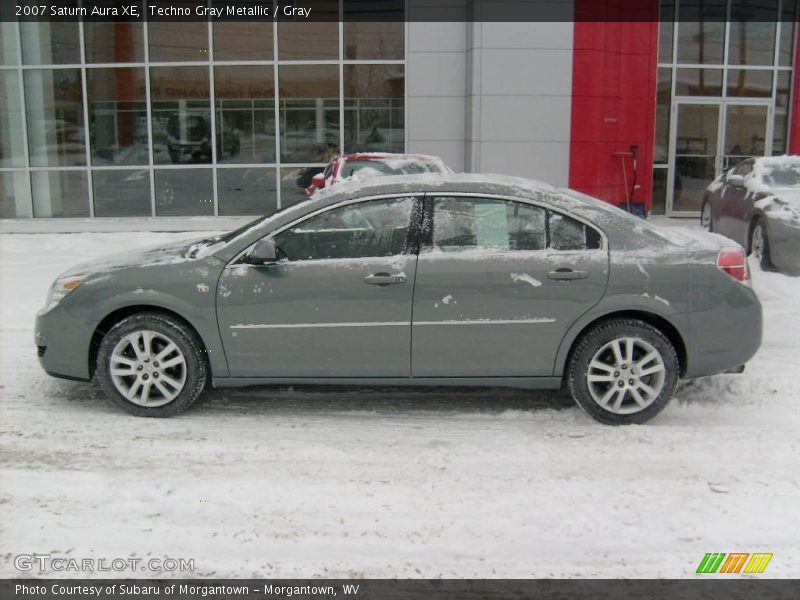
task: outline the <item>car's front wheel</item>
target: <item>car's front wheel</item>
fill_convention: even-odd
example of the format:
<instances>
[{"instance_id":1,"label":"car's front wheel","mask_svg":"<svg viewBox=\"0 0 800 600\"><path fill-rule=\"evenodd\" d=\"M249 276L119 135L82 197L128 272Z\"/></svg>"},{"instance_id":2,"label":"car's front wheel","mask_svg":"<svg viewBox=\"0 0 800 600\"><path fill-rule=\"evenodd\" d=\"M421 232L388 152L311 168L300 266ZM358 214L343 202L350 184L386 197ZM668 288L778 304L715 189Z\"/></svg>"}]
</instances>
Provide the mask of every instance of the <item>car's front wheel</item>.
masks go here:
<instances>
[{"instance_id":1,"label":"car's front wheel","mask_svg":"<svg viewBox=\"0 0 800 600\"><path fill-rule=\"evenodd\" d=\"M752 228L749 242L750 252L758 262L762 269L767 270L772 268L770 253L769 241L767 231L763 221L757 220Z\"/></svg>"},{"instance_id":2,"label":"car's front wheel","mask_svg":"<svg viewBox=\"0 0 800 600\"><path fill-rule=\"evenodd\" d=\"M710 202L706 201L702 206L701 215L701 227L706 231L713 232L713 226L712 207Z\"/></svg>"},{"instance_id":3,"label":"car's front wheel","mask_svg":"<svg viewBox=\"0 0 800 600\"><path fill-rule=\"evenodd\" d=\"M98 350L97 365L97 375L109 398L116 404L133 415L151 417L169 417L187 408L197 399L205 386L208 370L201 343L194 332L182 322L168 315L157 313L140 313L125 318L110 329L103 339Z\"/></svg>"},{"instance_id":4,"label":"car's front wheel","mask_svg":"<svg viewBox=\"0 0 800 600\"><path fill-rule=\"evenodd\" d=\"M569 389L577 404L592 417L603 423L615 425L644 423L662 411L673 395L679 375L679 362L674 348L668 338L653 326L637 319L613 319L598 324L582 336L571 356L567 376Z\"/></svg>"}]
</instances>

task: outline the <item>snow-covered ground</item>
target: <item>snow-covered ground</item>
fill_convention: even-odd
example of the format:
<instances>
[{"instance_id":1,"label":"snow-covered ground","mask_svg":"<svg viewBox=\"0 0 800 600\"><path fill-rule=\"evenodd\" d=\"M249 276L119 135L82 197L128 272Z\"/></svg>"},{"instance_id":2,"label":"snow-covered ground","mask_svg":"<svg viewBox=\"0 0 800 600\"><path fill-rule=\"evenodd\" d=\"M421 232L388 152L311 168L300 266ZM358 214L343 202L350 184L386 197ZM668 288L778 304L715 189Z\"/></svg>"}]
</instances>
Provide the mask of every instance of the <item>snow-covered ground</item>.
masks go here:
<instances>
[{"instance_id":1,"label":"snow-covered ground","mask_svg":"<svg viewBox=\"0 0 800 600\"><path fill-rule=\"evenodd\" d=\"M563 393L536 393L501 390L426 391L257 389L212 392L189 412L169 420L135 419L110 406L92 386L49 378L39 368L33 344L33 320L53 277L74 263L115 251L200 234L118 233L0 235L0 577L17 576L12 557L25 552L76 558L159 557L194 558L196 571L179 576L340 577L691 577L705 552L774 552L765 576L800 577L800 394L796 378L800 353L800 279L755 270L754 283L764 305L766 330L762 349L743 375L725 375L685 384L667 410L650 425L624 428L602 427L580 412ZM134 577L159 575L150 571L125 573Z\"/></svg>"}]
</instances>

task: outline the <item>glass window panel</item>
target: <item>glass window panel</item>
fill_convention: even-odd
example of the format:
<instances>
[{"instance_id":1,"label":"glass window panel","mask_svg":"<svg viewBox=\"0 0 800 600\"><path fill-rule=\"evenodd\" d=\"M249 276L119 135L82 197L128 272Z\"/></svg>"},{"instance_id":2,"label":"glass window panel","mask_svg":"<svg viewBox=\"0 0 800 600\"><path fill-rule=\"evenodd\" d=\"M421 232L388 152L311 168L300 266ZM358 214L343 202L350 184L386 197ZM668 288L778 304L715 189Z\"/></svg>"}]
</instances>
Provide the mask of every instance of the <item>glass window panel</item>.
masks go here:
<instances>
[{"instance_id":1,"label":"glass window panel","mask_svg":"<svg viewBox=\"0 0 800 600\"><path fill-rule=\"evenodd\" d=\"M775 102L772 155L781 155L787 153L787 134L788 122L791 73L788 71L780 71L778 75Z\"/></svg>"},{"instance_id":2,"label":"glass window panel","mask_svg":"<svg viewBox=\"0 0 800 600\"><path fill-rule=\"evenodd\" d=\"M139 170L93 170L92 176L95 216L102 217L151 216L150 183L149 171L145 169Z\"/></svg>"},{"instance_id":3,"label":"glass window panel","mask_svg":"<svg viewBox=\"0 0 800 600\"><path fill-rule=\"evenodd\" d=\"M404 133L405 127L404 116L404 69L402 65L344 65L345 138L345 152L369 151L404 152L405 146Z\"/></svg>"},{"instance_id":4,"label":"glass window panel","mask_svg":"<svg viewBox=\"0 0 800 600\"><path fill-rule=\"evenodd\" d=\"M20 28L23 60L24 64L75 64L80 63L80 52L78 22L22 22Z\"/></svg>"},{"instance_id":5,"label":"glass window panel","mask_svg":"<svg viewBox=\"0 0 800 600\"><path fill-rule=\"evenodd\" d=\"M155 192L156 216L181 216L214 215L212 169L161 169L155 171Z\"/></svg>"},{"instance_id":6,"label":"glass window panel","mask_svg":"<svg viewBox=\"0 0 800 600\"><path fill-rule=\"evenodd\" d=\"M698 2L681 2L679 6L677 61L686 64L722 64L725 32L726 0L702 0Z\"/></svg>"},{"instance_id":7,"label":"glass window panel","mask_svg":"<svg viewBox=\"0 0 800 600\"><path fill-rule=\"evenodd\" d=\"M451 252L472 251L485 252L542 250L546 248L546 228L545 209L513 201L453 197L449 198L437 198L434 205L433 252Z\"/></svg>"},{"instance_id":8,"label":"glass window panel","mask_svg":"<svg viewBox=\"0 0 800 600\"><path fill-rule=\"evenodd\" d=\"M726 107L725 124L723 170L736 164L746 157L761 156L765 155L765 145L768 110L766 106L760 105L740 105L730 104Z\"/></svg>"},{"instance_id":9,"label":"glass window panel","mask_svg":"<svg viewBox=\"0 0 800 600\"><path fill-rule=\"evenodd\" d=\"M704 190L715 175L717 160L717 137L719 125L719 106L711 104L705 105L679 104L676 115L677 121L676 128L675 173L672 209L678 211L699 211Z\"/></svg>"},{"instance_id":10,"label":"glass window panel","mask_svg":"<svg viewBox=\"0 0 800 600\"><path fill-rule=\"evenodd\" d=\"M337 59L339 55L338 34L338 22L278 22L278 52L281 60L308 60Z\"/></svg>"},{"instance_id":11,"label":"glass window panel","mask_svg":"<svg viewBox=\"0 0 800 600\"><path fill-rule=\"evenodd\" d=\"M772 86L773 70L757 70L729 69L727 77L727 95L735 97L770 97L772 94Z\"/></svg>"},{"instance_id":12,"label":"glass window panel","mask_svg":"<svg viewBox=\"0 0 800 600\"><path fill-rule=\"evenodd\" d=\"M378 59L385 60L398 59L402 60L405 54L404 37L406 24L402 21L386 22L349 22L345 21L343 25L344 45L344 59Z\"/></svg>"},{"instance_id":13,"label":"glass window panel","mask_svg":"<svg viewBox=\"0 0 800 600\"><path fill-rule=\"evenodd\" d=\"M600 235L593 229L574 219L565 215L550 211L548 219L549 243L549 248L556 250L570 251L577 250L598 249L601 245Z\"/></svg>"},{"instance_id":14,"label":"glass window panel","mask_svg":"<svg viewBox=\"0 0 800 600\"><path fill-rule=\"evenodd\" d=\"M18 71L0 71L0 123L0 167L25 166L26 160L24 153L22 128L24 125L21 108L21 98Z\"/></svg>"},{"instance_id":15,"label":"glass window panel","mask_svg":"<svg viewBox=\"0 0 800 600\"><path fill-rule=\"evenodd\" d=\"M733 0L731 4L729 38L728 64L755 65L772 65L774 61L775 38L778 0L759 0L758 4L749 0Z\"/></svg>"},{"instance_id":16,"label":"glass window panel","mask_svg":"<svg viewBox=\"0 0 800 600\"><path fill-rule=\"evenodd\" d=\"M264 215L274 212L277 208L277 192L276 169L272 168L229 168L217 170L218 215Z\"/></svg>"},{"instance_id":17,"label":"glass window panel","mask_svg":"<svg viewBox=\"0 0 800 600\"><path fill-rule=\"evenodd\" d=\"M89 101L90 143L92 165L120 164L125 165L148 164L148 154L145 75L144 68L87 69L87 85Z\"/></svg>"},{"instance_id":18,"label":"glass window panel","mask_svg":"<svg viewBox=\"0 0 800 600\"><path fill-rule=\"evenodd\" d=\"M176 22L155 22L151 21L148 25L149 39L149 54L150 60L156 62L179 61L208 61L208 25L204 22L181 22L176 26Z\"/></svg>"},{"instance_id":19,"label":"glass window panel","mask_svg":"<svg viewBox=\"0 0 800 600\"><path fill-rule=\"evenodd\" d=\"M661 163L667 163L668 157L671 104L671 90L672 68L658 68L658 74L656 116L656 127L654 153L654 161L656 164Z\"/></svg>"},{"instance_id":20,"label":"glass window panel","mask_svg":"<svg viewBox=\"0 0 800 600\"><path fill-rule=\"evenodd\" d=\"M0 171L0 218L22 218L31 217L31 203L28 173L23 171Z\"/></svg>"},{"instance_id":21,"label":"glass window panel","mask_svg":"<svg viewBox=\"0 0 800 600\"><path fill-rule=\"evenodd\" d=\"M305 192L306 188L310 185L312 176L325 170L325 165L318 165L320 166L280 168L281 204L282 208L308 199Z\"/></svg>"},{"instance_id":22,"label":"glass window panel","mask_svg":"<svg viewBox=\"0 0 800 600\"><path fill-rule=\"evenodd\" d=\"M779 66L793 66L794 60L795 24L800 17L797 13L798 8L796 0L783 0L782 5L782 13L780 25L779 58Z\"/></svg>"},{"instance_id":23,"label":"glass window panel","mask_svg":"<svg viewBox=\"0 0 800 600\"><path fill-rule=\"evenodd\" d=\"M666 211L667 177L668 169L664 168L655 168L653 171L653 180L652 203L651 213L654 215L664 215Z\"/></svg>"},{"instance_id":24,"label":"glass window panel","mask_svg":"<svg viewBox=\"0 0 800 600\"><path fill-rule=\"evenodd\" d=\"M309 219L276 236L275 241L282 256L291 261L395 256L402 254L405 249L411 212L414 202L413 198L397 199L363 202L332 209Z\"/></svg>"},{"instance_id":25,"label":"glass window panel","mask_svg":"<svg viewBox=\"0 0 800 600\"><path fill-rule=\"evenodd\" d=\"M87 63L142 62L144 58L144 49L143 28L141 23L119 22L84 22L85 55Z\"/></svg>"},{"instance_id":26,"label":"glass window panel","mask_svg":"<svg viewBox=\"0 0 800 600\"><path fill-rule=\"evenodd\" d=\"M215 90L218 163L263 163L276 161L275 136L274 83L273 66L220 66L215 68Z\"/></svg>"},{"instance_id":27,"label":"glass window panel","mask_svg":"<svg viewBox=\"0 0 800 600\"><path fill-rule=\"evenodd\" d=\"M299 65L297 66L281 66L279 72L281 100L281 160L285 162L326 162L332 154L338 153L339 145L339 94L338 67L334 65Z\"/></svg>"},{"instance_id":28,"label":"glass window panel","mask_svg":"<svg viewBox=\"0 0 800 600\"><path fill-rule=\"evenodd\" d=\"M156 67L150 69L151 79L151 86L153 141L153 160L155 164L211 163L212 155L208 69L204 67Z\"/></svg>"},{"instance_id":29,"label":"glass window panel","mask_svg":"<svg viewBox=\"0 0 800 600\"><path fill-rule=\"evenodd\" d=\"M18 60L16 30L17 24L13 22L0 22L0 65L14 65L18 64Z\"/></svg>"},{"instance_id":30,"label":"glass window panel","mask_svg":"<svg viewBox=\"0 0 800 600\"><path fill-rule=\"evenodd\" d=\"M29 152L32 166L70 166L85 165L85 138L82 101L81 71L77 69L48 69L46 70L27 70L24 74Z\"/></svg>"},{"instance_id":31,"label":"glass window panel","mask_svg":"<svg viewBox=\"0 0 800 600\"><path fill-rule=\"evenodd\" d=\"M676 70L676 78L675 95L698 96L721 96L722 88L722 70L714 69L700 69L680 68Z\"/></svg>"},{"instance_id":32,"label":"glass window panel","mask_svg":"<svg viewBox=\"0 0 800 600\"><path fill-rule=\"evenodd\" d=\"M273 59L273 24L269 22L214 22L213 27L214 53L214 60L245 60L249 61Z\"/></svg>"},{"instance_id":33,"label":"glass window panel","mask_svg":"<svg viewBox=\"0 0 800 600\"><path fill-rule=\"evenodd\" d=\"M659 62L664 63L669 63L673 62L673 49L674 29L675 7L675 0L661 0L660 4L659 39Z\"/></svg>"},{"instance_id":34,"label":"glass window panel","mask_svg":"<svg viewBox=\"0 0 800 600\"><path fill-rule=\"evenodd\" d=\"M51 171L33 171L31 175L34 217L88 217L90 213L88 196L87 174L84 170L55 170Z\"/></svg>"}]
</instances>

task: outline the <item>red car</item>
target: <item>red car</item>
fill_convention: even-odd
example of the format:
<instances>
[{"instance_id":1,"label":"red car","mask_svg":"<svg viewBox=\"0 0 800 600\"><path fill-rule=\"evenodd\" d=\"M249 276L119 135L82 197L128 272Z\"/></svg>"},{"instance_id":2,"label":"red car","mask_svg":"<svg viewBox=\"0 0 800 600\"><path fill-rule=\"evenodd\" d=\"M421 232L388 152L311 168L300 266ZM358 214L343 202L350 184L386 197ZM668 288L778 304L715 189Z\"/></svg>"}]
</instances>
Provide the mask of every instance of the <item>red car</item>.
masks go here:
<instances>
[{"instance_id":1,"label":"red car","mask_svg":"<svg viewBox=\"0 0 800 600\"><path fill-rule=\"evenodd\" d=\"M377 176L429 173L450 173L454 172L441 159L435 156L415 154L370 153L357 153L333 157L323 172L314 175L304 194L310 196L320 189L331 186L347 178L358 179Z\"/></svg>"}]
</instances>

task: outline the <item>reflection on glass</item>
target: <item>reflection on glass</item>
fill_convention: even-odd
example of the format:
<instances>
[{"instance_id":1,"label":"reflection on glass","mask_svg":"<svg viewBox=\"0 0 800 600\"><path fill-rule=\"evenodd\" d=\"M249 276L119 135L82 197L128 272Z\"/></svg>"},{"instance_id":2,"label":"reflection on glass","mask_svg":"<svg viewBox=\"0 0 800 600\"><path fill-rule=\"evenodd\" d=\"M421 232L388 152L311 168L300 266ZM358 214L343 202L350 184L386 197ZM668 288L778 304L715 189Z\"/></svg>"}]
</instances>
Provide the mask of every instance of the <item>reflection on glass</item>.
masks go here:
<instances>
[{"instance_id":1,"label":"reflection on glass","mask_svg":"<svg viewBox=\"0 0 800 600\"><path fill-rule=\"evenodd\" d=\"M675 95L698 96L721 96L722 90L722 71L718 69L702 69L680 68L676 70L676 80Z\"/></svg>"},{"instance_id":2,"label":"reflection on glass","mask_svg":"<svg viewBox=\"0 0 800 600\"><path fill-rule=\"evenodd\" d=\"M794 57L795 24L800 16L796 13L798 9L796 0L783 0L782 5L782 16L780 26L779 57L778 64L781 66L793 66Z\"/></svg>"},{"instance_id":3,"label":"reflection on glass","mask_svg":"<svg viewBox=\"0 0 800 600\"><path fill-rule=\"evenodd\" d=\"M727 95L737 97L771 97L772 93L772 86L773 70L760 70L728 69L727 84Z\"/></svg>"},{"instance_id":4,"label":"reflection on glass","mask_svg":"<svg viewBox=\"0 0 800 600\"><path fill-rule=\"evenodd\" d=\"M675 6L675 0L661 0L660 5L659 28L659 56L658 61L661 63L669 63L673 62L673 46L674 28Z\"/></svg>"},{"instance_id":5,"label":"reflection on glass","mask_svg":"<svg viewBox=\"0 0 800 600\"><path fill-rule=\"evenodd\" d=\"M335 59L339 58L338 27L338 22L278 22L278 52L281 60L310 60Z\"/></svg>"},{"instance_id":6,"label":"reflection on glass","mask_svg":"<svg viewBox=\"0 0 800 600\"><path fill-rule=\"evenodd\" d=\"M671 89L672 69L668 68L658 68L658 74L657 93L656 116L656 130L655 135L654 158L654 163L666 163L668 159L670 114L671 110Z\"/></svg>"},{"instance_id":7,"label":"reflection on glass","mask_svg":"<svg viewBox=\"0 0 800 600\"><path fill-rule=\"evenodd\" d=\"M664 215L666 211L667 177L668 169L664 168L655 168L653 171L653 177L652 200L651 214L658 215Z\"/></svg>"},{"instance_id":8,"label":"reflection on glass","mask_svg":"<svg viewBox=\"0 0 800 600\"><path fill-rule=\"evenodd\" d=\"M728 169L747 157L764 156L768 110L766 106L754 105L728 105L726 109L726 121L722 170Z\"/></svg>"},{"instance_id":9,"label":"reflection on glass","mask_svg":"<svg viewBox=\"0 0 800 600\"><path fill-rule=\"evenodd\" d=\"M281 160L285 162L325 162L339 150L339 108L338 67L334 65L304 65L300 66L281 66L279 71L280 91L281 147Z\"/></svg>"},{"instance_id":10,"label":"reflection on glass","mask_svg":"<svg viewBox=\"0 0 800 600\"><path fill-rule=\"evenodd\" d=\"M144 51L143 28L141 23L117 22L84 22L85 55L87 63L142 62L144 58Z\"/></svg>"},{"instance_id":11,"label":"reflection on glass","mask_svg":"<svg viewBox=\"0 0 800 600\"><path fill-rule=\"evenodd\" d=\"M208 61L208 25L204 22L181 22L178 27L174 22L152 22L148 23L149 45L149 54L150 60L156 62L179 61Z\"/></svg>"},{"instance_id":12,"label":"reflection on glass","mask_svg":"<svg viewBox=\"0 0 800 600\"><path fill-rule=\"evenodd\" d=\"M148 153L145 77L144 69L140 68L87 69L87 85L89 101L90 141L92 164L100 165L113 164L131 165L148 163Z\"/></svg>"},{"instance_id":13,"label":"reflection on glass","mask_svg":"<svg viewBox=\"0 0 800 600\"><path fill-rule=\"evenodd\" d=\"M0 167L25 166L25 160L23 144L23 134L22 130L23 124L19 84L19 76L17 71L0 71L0 126Z\"/></svg>"},{"instance_id":14,"label":"reflection on glass","mask_svg":"<svg viewBox=\"0 0 800 600\"><path fill-rule=\"evenodd\" d=\"M677 49L677 62L687 64L720 64L723 59L723 49L725 29L726 0L706 0L696 3L682 2L679 7L679 15Z\"/></svg>"},{"instance_id":15,"label":"reflection on glass","mask_svg":"<svg viewBox=\"0 0 800 600\"><path fill-rule=\"evenodd\" d=\"M35 171L31 173L31 177L34 217L87 217L90 215L88 197L87 174L84 170L70 171Z\"/></svg>"},{"instance_id":16,"label":"reflection on glass","mask_svg":"<svg viewBox=\"0 0 800 600\"><path fill-rule=\"evenodd\" d=\"M218 211L219 215L262 215L270 213L277 209L277 195L276 168L226 168L217 170Z\"/></svg>"},{"instance_id":17,"label":"reflection on glass","mask_svg":"<svg viewBox=\"0 0 800 600\"><path fill-rule=\"evenodd\" d=\"M153 159L155 164L176 163L211 163L212 153L208 69L204 67L158 67L150 69L151 77Z\"/></svg>"},{"instance_id":18,"label":"reflection on glass","mask_svg":"<svg viewBox=\"0 0 800 600\"><path fill-rule=\"evenodd\" d=\"M323 172L324 165L313 167L285 167L280 169L281 205L283 207L308 199L305 193L305 189L310 183L313 175Z\"/></svg>"},{"instance_id":19,"label":"reflection on glass","mask_svg":"<svg viewBox=\"0 0 800 600\"><path fill-rule=\"evenodd\" d=\"M27 172L21 171L0 171L0 218L23 218L32 216L31 210L29 180Z\"/></svg>"},{"instance_id":20,"label":"reflection on glass","mask_svg":"<svg viewBox=\"0 0 800 600\"><path fill-rule=\"evenodd\" d=\"M92 179L95 217L113 217L146 216L151 215L150 187L150 179L148 169L139 170L93 170Z\"/></svg>"},{"instance_id":21,"label":"reflection on glass","mask_svg":"<svg viewBox=\"0 0 800 600\"><path fill-rule=\"evenodd\" d=\"M704 189L715 176L717 149L717 135L719 123L719 105L699 105L679 104L677 114L675 164L676 169L672 208L678 211L699 211Z\"/></svg>"},{"instance_id":22,"label":"reflection on glass","mask_svg":"<svg viewBox=\"0 0 800 600\"><path fill-rule=\"evenodd\" d=\"M344 70L345 138L345 152L373 151L402 152L404 148L404 69L402 65L345 65Z\"/></svg>"},{"instance_id":23,"label":"reflection on glass","mask_svg":"<svg viewBox=\"0 0 800 600\"><path fill-rule=\"evenodd\" d=\"M774 61L775 40L778 0L759 0L756 4L750 0L731 0L728 64L755 65L772 65Z\"/></svg>"},{"instance_id":24,"label":"reflection on glass","mask_svg":"<svg viewBox=\"0 0 800 600\"><path fill-rule=\"evenodd\" d=\"M221 163L252 163L275 162L275 123L273 66L220 66L215 69L215 92L217 139L217 161Z\"/></svg>"},{"instance_id":25,"label":"reflection on glass","mask_svg":"<svg viewBox=\"0 0 800 600\"><path fill-rule=\"evenodd\" d=\"M80 62L80 51L78 22L24 22L19 24L22 44L23 64L76 64Z\"/></svg>"},{"instance_id":26,"label":"reflection on glass","mask_svg":"<svg viewBox=\"0 0 800 600\"><path fill-rule=\"evenodd\" d=\"M241 60L252 61L273 59L273 25L269 22L213 22L214 60L218 61L229 60Z\"/></svg>"},{"instance_id":27,"label":"reflection on glass","mask_svg":"<svg viewBox=\"0 0 800 600\"><path fill-rule=\"evenodd\" d=\"M344 59L375 59L386 60L397 59L402 60L404 56L404 41L405 25L403 21L385 22L351 22L346 21L343 25L344 45Z\"/></svg>"},{"instance_id":28,"label":"reflection on glass","mask_svg":"<svg viewBox=\"0 0 800 600\"><path fill-rule=\"evenodd\" d=\"M212 173L211 169L162 169L155 171L155 192L156 216L177 216L214 215Z\"/></svg>"},{"instance_id":29,"label":"reflection on glass","mask_svg":"<svg viewBox=\"0 0 800 600\"><path fill-rule=\"evenodd\" d=\"M781 155L787 153L787 140L790 86L791 74L789 71L782 71L778 73L775 103L772 152L773 155Z\"/></svg>"},{"instance_id":30,"label":"reflection on glass","mask_svg":"<svg viewBox=\"0 0 800 600\"><path fill-rule=\"evenodd\" d=\"M14 65L18 64L18 56L16 44L16 30L17 24L12 22L5 22L0 22L0 65Z\"/></svg>"},{"instance_id":31,"label":"reflection on glass","mask_svg":"<svg viewBox=\"0 0 800 600\"><path fill-rule=\"evenodd\" d=\"M85 137L82 104L81 74L79 69L48 69L46 70L29 70L24 72L29 152L32 166L76 166L85 164Z\"/></svg>"}]
</instances>

